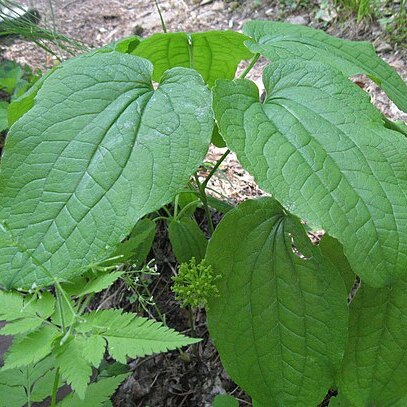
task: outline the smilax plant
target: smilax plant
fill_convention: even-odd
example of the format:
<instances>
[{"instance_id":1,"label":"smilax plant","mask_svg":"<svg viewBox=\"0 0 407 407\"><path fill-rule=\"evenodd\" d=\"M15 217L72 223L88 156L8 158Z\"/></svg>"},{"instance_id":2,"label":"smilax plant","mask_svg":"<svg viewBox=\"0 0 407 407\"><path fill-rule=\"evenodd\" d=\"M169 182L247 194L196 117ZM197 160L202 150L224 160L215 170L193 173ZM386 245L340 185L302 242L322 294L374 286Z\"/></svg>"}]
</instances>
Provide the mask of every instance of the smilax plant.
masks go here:
<instances>
[{"instance_id":1,"label":"smilax plant","mask_svg":"<svg viewBox=\"0 0 407 407\"><path fill-rule=\"evenodd\" d=\"M5 290L42 288L44 298L4 292L1 300L15 305L1 317L12 322L4 328L19 335L6 359L5 369L56 360L54 366L80 397L84 397L92 367L99 363L106 347L112 357L124 363L127 357L164 350L175 333L118 310L76 312L74 321L53 316L67 288L90 267L108 259L139 220L159 210L169 225L171 242L181 263L193 258L211 267L216 294L208 298L208 321L210 333L228 373L253 399L256 406L317 406L329 389L338 391L330 403L345 406L404 406L407 400L407 145L405 126L385 118L371 103L368 95L348 78L363 73L379 85L401 110L407 111L407 87L400 77L377 56L369 43L344 41L307 27L267 21L251 21L244 25L244 34L225 31L156 34L146 39L130 38L64 62L13 103L15 114L2 157L0 183L0 282ZM207 195L207 183L231 150L269 196L245 202L235 208ZM197 171L211 143L228 148L204 179ZM262 72L266 96L260 99L257 84L244 78L261 55L271 62ZM205 210L210 241L208 245L193 212L199 204ZM84 365L83 378L77 385L71 376L71 367L78 358ZM311 243L306 231L323 229L326 233L318 246ZM211 217L211 206L226 214L215 230ZM233 77L241 60L251 60L239 79ZM362 284L351 302L347 302L357 275ZM21 344L30 344L31 355L15 357ZM143 329L156 332L158 336L143 336ZM57 299L44 290L53 285ZM177 346L194 342L181 337Z\"/></svg>"}]
</instances>

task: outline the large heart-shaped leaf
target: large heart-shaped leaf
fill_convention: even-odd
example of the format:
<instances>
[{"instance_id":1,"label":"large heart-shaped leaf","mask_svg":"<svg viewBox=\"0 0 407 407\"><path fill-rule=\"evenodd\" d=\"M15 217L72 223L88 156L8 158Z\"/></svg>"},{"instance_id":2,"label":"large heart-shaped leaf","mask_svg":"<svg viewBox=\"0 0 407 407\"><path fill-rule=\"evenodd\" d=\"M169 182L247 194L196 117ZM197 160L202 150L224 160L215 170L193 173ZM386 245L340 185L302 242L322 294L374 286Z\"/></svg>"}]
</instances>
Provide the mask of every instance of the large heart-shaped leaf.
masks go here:
<instances>
[{"instance_id":1,"label":"large heart-shaped leaf","mask_svg":"<svg viewBox=\"0 0 407 407\"><path fill-rule=\"evenodd\" d=\"M176 68L166 72L155 91L151 80L152 64L132 55L110 52L91 54L68 61L45 80L36 97L34 106L11 128L2 162L0 186L0 219L3 224L0 230L0 283L7 287L28 287L34 284L51 284L56 277L64 278L81 273L81 268L101 259L128 234L138 219L168 202L181 190L194 170L201 162L207 150L213 126L209 92L198 73L184 68Z\"/></svg>"},{"instance_id":2,"label":"large heart-shaped leaf","mask_svg":"<svg viewBox=\"0 0 407 407\"><path fill-rule=\"evenodd\" d=\"M339 390L350 402L346 406L364 407L371 406L390 407L407 405L400 402L407 397L407 281L405 277L391 288L376 289L362 285L350 306L350 316L349 341L345 355L342 370L338 380Z\"/></svg>"},{"instance_id":3,"label":"large heart-shaped leaf","mask_svg":"<svg viewBox=\"0 0 407 407\"><path fill-rule=\"evenodd\" d=\"M279 22L263 21L250 21L244 25L244 33L253 38L245 43L251 51L260 53L272 61L286 60L294 58L317 61L327 64L339 69L347 76L359 74L366 74L384 90L400 109L407 111L407 86L396 72L380 58L376 54L372 45L367 42L361 42L349 41L333 37L321 31L308 27Z\"/></svg>"},{"instance_id":4,"label":"large heart-shaped leaf","mask_svg":"<svg viewBox=\"0 0 407 407\"><path fill-rule=\"evenodd\" d=\"M131 53L149 60L154 64L153 80L158 81L165 70L178 66L194 68L200 73L209 86L213 86L217 79L233 79L238 65L241 60L248 59L253 55L244 45L244 41L248 39L245 35L231 31L208 31L210 32L195 33L189 34L180 32L176 33L156 34L142 41Z\"/></svg>"},{"instance_id":5,"label":"large heart-shaped leaf","mask_svg":"<svg viewBox=\"0 0 407 407\"><path fill-rule=\"evenodd\" d=\"M273 198L264 198L254 201L247 201L229 212L217 227L208 247L206 259L221 277L217 282L219 295L208 302L208 320L210 332L227 372L250 396L263 406L316 406L323 398L333 381L342 359L346 343L348 318L347 293L339 271L308 238L299 220L290 215Z\"/></svg>"},{"instance_id":6,"label":"large heart-shaped leaf","mask_svg":"<svg viewBox=\"0 0 407 407\"><path fill-rule=\"evenodd\" d=\"M294 60L270 65L265 71L263 79L267 92L265 102L260 104L257 86L248 80L218 81L214 91L214 111L221 133L230 148L235 152L245 168L255 177L261 188L273 194L288 210L309 223L310 227L325 230L342 244L353 270L372 286L384 286L407 271L407 139L400 133L387 129L382 125L381 116L370 102L366 93L349 81L338 71L325 65L312 62Z\"/></svg>"}]
</instances>

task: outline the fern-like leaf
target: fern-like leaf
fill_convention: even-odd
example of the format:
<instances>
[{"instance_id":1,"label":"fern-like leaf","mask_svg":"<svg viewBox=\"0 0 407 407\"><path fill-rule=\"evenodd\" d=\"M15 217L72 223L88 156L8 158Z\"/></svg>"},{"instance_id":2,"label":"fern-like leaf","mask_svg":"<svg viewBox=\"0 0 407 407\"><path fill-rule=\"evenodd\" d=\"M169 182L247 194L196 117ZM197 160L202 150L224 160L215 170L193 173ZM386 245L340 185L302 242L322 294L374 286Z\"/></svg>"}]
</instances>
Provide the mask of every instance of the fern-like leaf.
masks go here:
<instances>
[{"instance_id":1,"label":"fern-like leaf","mask_svg":"<svg viewBox=\"0 0 407 407\"><path fill-rule=\"evenodd\" d=\"M80 325L79 329L86 333L90 331L106 339L108 343L108 351L113 358L122 363L126 363L126 357L134 358L175 349L198 342L201 339L189 338L155 321L140 317L135 316L134 314L124 313L120 310L103 310L85 314L84 317L86 321Z\"/></svg>"},{"instance_id":2,"label":"fern-like leaf","mask_svg":"<svg viewBox=\"0 0 407 407\"><path fill-rule=\"evenodd\" d=\"M83 341L76 335L63 344L55 349L56 364L60 369L62 376L77 394L80 399L84 399L86 390L92 373L91 363L85 358L83 345Z\"/></svg>"},{"instance_id":3,"label":"fern-like leaf","mask_svg":"<svg viewBox=\"0 0 407 407\"><path fill-rule=\"evenodd\" d=\"M72 393L62 400L57 406L60 407L94 407L105 406L105 403L109 401L110 398L122 381L125 380L128 375L124 374L114 377L107 378L101 380L96 383L90 384L86 392L86 396L82 401L77 394Z\"/></svg>"},{"instance_id":4,"label":"fern-like leaf","mask_svg":"<svg viewBox=\"0 0 407 407\"><path fill-rule=\"evenodd\" d=\"M45 320L54 312L55 306L55 297L49 293L45 293L39 298L31 296L25 296L15 293L0 291L0 320L4 320L10 322L0 330L0 335L14 335L32 331L40 327Z\"/></svg>"},{"instance_id":5,"label":"fern-like leaf","mask_svg":"<svg viewBox=\"0 0 407 407\"><path fill-rule=\"evenodd\" d=\"M51 353L53 342L60 332L53 326L48 325L42 327L39 329L24 336L16 338L5 355L4 370L27 366L38 362Z\"/></svg>"}]
</instances>

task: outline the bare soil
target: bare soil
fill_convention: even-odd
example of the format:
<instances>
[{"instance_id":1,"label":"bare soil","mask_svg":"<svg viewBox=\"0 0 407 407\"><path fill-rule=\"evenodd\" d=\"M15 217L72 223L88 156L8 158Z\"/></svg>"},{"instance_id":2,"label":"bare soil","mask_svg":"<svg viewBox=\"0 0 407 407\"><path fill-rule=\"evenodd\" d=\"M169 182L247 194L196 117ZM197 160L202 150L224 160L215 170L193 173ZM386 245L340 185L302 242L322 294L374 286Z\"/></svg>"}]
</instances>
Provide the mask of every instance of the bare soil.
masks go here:
<instances>
[{"instance_id":1,"label":"bare soil","mask_svg":"<svg viewBox=\"0 0 407 407\"><path fill-rule=\"evenodd\" d=\"M114 406L189 407L210 406L215 394L228 393L238 398L241 406L251 405L250 400L228 377L222 367L219 357L208 336L204 311L199 311L194 314L196 332L192 332L188 313L179 306L170 290L171 276L175 273L176 263L163 226L157 237L150 256L155 259L160 275L152 280L150 286L158 308L165 317L168 325L182 332L204 338L201 343L182 352L173 352L131 361L132 376L121 386L114 398ZM25 1L25 3L39 10L42 17L42 24L52 28L55 21L56 30L82 42L91 48L103 46L108 43L133 34L144 36L163 31L153 1L129 0L65 0L53 1L53 19L49 0ZM257 1L167 0L159 2L169 31L199 31L213 29L229 29L240 30L244 22L250 19L284 19L291 22L306 24L322 29L325 23L315 19L315 10L291 10L283 7L274 1ZM378 24L356 24L350 21L332 23L327 32L345 38L371 40L381 52L381 56L406 80L407 74L406 50L392 48L384 39ZM234 155L230 155L220 168L219 175L213 178L209 186L227 196L234 202L262 194L251 176L243 170ZM54 58L32 44L17 40L5 50L5 56L45 70L56 62ZM376 105L391 118L407 120L407 115L402 113L369 79L359 77L366 91L370 93ZM118 284L100 299L104 306L116 306L134 310L134 305L130 303L128 290L124 284ZM260 61L250 76L261 87L260 72L266 61ZM206 158L212 162L218 159L224 150L212 148ZM148 315L160 318L154 307L148 307ZM206 229L203 214L200 218L202 228Z\"/></svg>"}]
</instances>

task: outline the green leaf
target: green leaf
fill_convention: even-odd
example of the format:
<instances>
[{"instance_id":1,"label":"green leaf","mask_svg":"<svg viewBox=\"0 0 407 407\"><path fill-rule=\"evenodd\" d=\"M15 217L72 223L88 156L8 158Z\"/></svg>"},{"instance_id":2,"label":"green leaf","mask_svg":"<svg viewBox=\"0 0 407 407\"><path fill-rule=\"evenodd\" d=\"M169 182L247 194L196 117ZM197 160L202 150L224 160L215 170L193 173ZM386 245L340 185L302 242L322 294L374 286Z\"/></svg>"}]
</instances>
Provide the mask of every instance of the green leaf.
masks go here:
<instances>
[{"instance_id":1,"label":"green leaf","mask_svg":"<svg viewBox=\"0 0 407 407\"><path fill-rule=\"evenodd\" d=\"M20 294L0 291L0 319L10 322L0 330L0 335L14 335L27 332L35 329L39 327L53 314L55 307L55 299L53 295L49 293L43 293L41 297L37 298L30 296L24 296Z\"/></svg>"},{"instance_id":2,"label":"green leaf","mask_svg":"<svg viewBox=\"0 0 407 407\"><path fill-rule=\"evenodd\" d=\"M346 344L348 316L346 290L339 271L321 252L319 248L311 244L299 220L290 215L273 198L264 198L245 202L225 215L215 231L208 246L206 260L222 278L217 283L220 295L209 300L207 313L210 333L224 365L231 378L259 403L269 406L315 406L320 402L332 384L342 359Z\"/></svg>"},{"instance_id":3,"label":"green leaf","mask_svg":"<svg viewBox=\"0 0 407 407\"><path fill-rule=\"evenodd\" d=\"M11 369L25 366L36 363L50 354L52 349L53 341L58 337L59 331L54 327L46 324L36 331L32 332L25 336L15 338L12 344L5 355L3 369Z\"/></svg>"},{"instance_id":4,"label":"green leaf","mask_svg":"<svg viewBox=\"0 0 407 407\"><path fill-rule=\"evenodd\" d=\"M264 103L260 103L257 88L254 83L246 80L218 81L214 91L214 107L216 119L229 148L235 151L241 163L255 178L260 187L274 196L289 211L305 221L314 230L323 229L342 244L352 269L368 283L374 286L385 286L405 273L407 266L407 235L405 220L407 216L407 141L403 134L386 129L383 125L381 115L370 102L365 92L342 76L341 72L321 64L296 60L272 64L264 72L263 79L267 93Z\"/></svg>"},{"instance_id":5,"label":"green leaf","mask_svg":"<svg viewBox=\"0 0 407 407\"><path fill-rule=\"evenodd\" d=\"M162 74L168 69L175 67L188 67L196 69L202 76L209 86L214 86L216 79L232 79L241 60L249 59L253 54L242 44L249 38L242 34L230 31L208 31L210 32L195 33L189 34L180 32L176 33L155 34L141 42L134 50L132 54L145 58L151 61L154 66L153 79L156 81L160 80Z\"/></svg>"},{"instance_id":6,"label":"green leaf","mask_svg":"<svg viewBox=\"0 0 407 407\"><path fill-rule=\"evenodd\" d=\"M109 272L107 273L103 273L92 279L92 278L79 290L75 291L74 295L80 297L92 293L97 293L109 287L122 276L125 272Z\"/></svg>"},{"instance_id":7,"label":"green leaf","mask_svg":"<svg viewBox=\"0 0 407 407\"><path fill-rule=\"evenodd\" d=\"M85 322L81 323L77 328L82 332L91 332L104 338L108 343L108 351L113 358L122 363L127 363L126 357L134 358L175 349L194 343L198 342L199 339L185 337L172 329L166 327L160 323L128 313L124 313L120 310L103 310L84 314Z\"/></svg>"},{"instance_id":8,"label":"green leaf","mask_svg":"<svg viewBox=\"0 0 407 407\"><path fill-rule=\"evenodd\" d=\"M103 358L105 351L106 347L106 343L104 339L99 336L94 335L86 337L80 337L76 338L82 342L84 358L96 368L98 368Z\"/></svg>"},{"instance_id":9,"label":"green leaf","mask_svg":"<svg viewBox=\"0 0 407 407\"><path fill-rule=\"evenodd\" d=\"M271 61L276 62L280 60L299 59L321 62L341 70L344 75L349 76L360 74L366 74L386 92L389 97L402 111L407 111L407 86L396 72L380 58L376 54L374 48L370 43L349 41L333 37L321 31L308 27L279 22L263 21L250 21L244 25L244 33L252 38L244 43L253 52L262 54Z\"/></svg>"},{"instance_id":10,"label":"green leaf","mask_svg":"<svg viewBox=\"0 0 407 407\"><path fill-rule=\"evenodd\" d=\"M8 93L11 95L16 87L17 83L22 76L23 73L20 65L13 61L9 60L5 60L0 63L0 89L4 89Z\"/></svg>"},{"instance_id":11,"label":"green leaf","mask_svg":"<svg viewBox=\"0 0 407 407\"><path fill-rule=\"evenodd\" d=\"M23 387L19 386L15 386L11 387L0 383L0 407L21 407L25 405L27 401L26 393Z\"/></svg>"},{"instance_id":12,"label":"green leaf","mask_svg":"<svg viewBox=\"0 0 407 407\"><path fill-rule=\"evenodd\" d=\"M233 397L229 395L217 395L214 400L212 406L213 407L239 407L239 404L237 400Z\"/></svg>"},{"instance_id":13,"label":"green leaf","mask_svg":"<svg viewBox=\"0 0 407 407\"><path fill-rule=\"evenodd\" d=\"M42 86L46 78L47 78L59 67L55 67L55 68L51 70L34 83L24 94L17 98L12 100L9 107L8 112L8 126L10 127L21 117L28 111L32 108L34 104L35 98L39 90Z\"/></svg>"},{"instance_id":14,"label":"green leaf","mask_svg":"<svg viewBox=\"0 0 407 407\"><path fill-rule=\"evenodd\" d=\"M337 240L333 238L328 235L324 235L319 244L319 247L324 256L330 259L331 262L340 270L341 274L346 286L347 292L350 293L354 285L356 277L351 268L348 261L343 252L343 247Z\"/></svg>"},{"instance_id":15,"label":"green leaf","mask_svg":"<svg viewBox=\"0 0 407 407\"><path fill-rule=\"evenodd\" d=\"M349 340L338 381L339 391L357 407L371 406L390 407L396 406L399 401L407 396L406 380L407 374L407 279L403 278L392 287L379 289L368 287L363 282L350 306Z\"/></svg>"},{"instance_id":16,"label":"green leaf","mask_svg":"<svg viewBox=\"0 0 407 407\"><path fill-rule=\"evenodd\" d=\"M188 262L194 256L198 263L204 258L207 245L207 241L203 232L196 223L196 221L190 218L183 218L170 221L168 228L169 237L173 251L177 259L178 263Z\"/></svg>"},{"instance_id":17,"label":"green leaf","mask_svg":"<svg viewBox=\"0 0 407 407\"><path fill-rule=\"evenodd\" d=\"M0 242L0 283L7 287L30 287L34 282L38 285L48 285L61 277L68 279L83 272L83 268L90 264L99 262L128 234L139 219L170 201L181 190L204 157L208 147L213 126L213 121L209 91L196 71L182 68L175 68L166 72L156 91L151 82L152 67L149 62L134 56L115 52L91 54L68 60L46 79L37 94L34 105L10 130L4 150L0 183L0 220L3 224Z\"/></svg>"},{"instance_id":18,"label":"green leaf","mask_svg":"<svg viewBox=\"0 0 407 407\"><path fill-rule=\"evenodd\" d=\"M84 339L79 336L73 336L64 343L55 348L55 355L56 363L60 370L62 376L77 394L82 401L85 397L85 394L92 372L91 364L86 356L84 344Z\"/></svg>"},{"instance_id":19,"label":"green leaf","mask_svg":"<svg viewBox=\"0 0 407 407\"><path fill-rule=\"evenodd\" d=\"M0 370L0 407L17 407L27 405L28 399L32 402L40 402L51 395L52 391L55 374L55 361L53 357L48 357L34 365L8 370ZM60 387L64 384L61 381Z\"/></svg>"},{"instance_id":20,"label":"green leaf","mask_svg":"<svg viewBox=\"0 0 407 407\"><path fill-rule=\"evenodd\" d=\"M226 144L219 132L218 126L215 123L211 140L212 144L219 148L223 148L226 147Z\"/></svg>"},{"instance_id":21,"label":"green leaf","mask_svg":"<svg viewBox=\"0 0 407 407\"><path fill-rule=\"evenodd\" d=\"M105 48L124 53L132 53L135 49L140 43L141 42L140 38L136 36L132 36L115 42L106 46Z\"/></svg>"},{"instance_id":22,"label":"green leaf","mask_svg":"<svg viewBox=\"0 0 407 407\"><path fill-rule=\"evenodd\" d=\"M4 130L8 129L8 113L9 103L5 101L0 101L0 132L4 131Z\"/></svg>"},{"instance_id":23,"label":"green leaf","mask_svg":"<svg viewBox=\"0 0 407 407\"><path fill-rule=\"evenodd\" d=\"M114 260L108 260L107 262L103 262L103 265L117 264L131 262L137 266L139 266L144 262L150 251L154 240L156 229L156 223L146 217L137 222L131 233L127 239L119 244L117 246L110 256Z\"/></svg>"},{"instance_id":24,"label":"green leaf","mask_svg":"<svg viewBox=\"0 0 407 407\"><path fill-rule=\"evenodd\" d=\"M95 383L89 384L85 397L82 401L77 394L72 393L66 397L60 402L56 405L59 407L99 407L103 406L105 402L110 400L110 398L118 387L128 376L128 374L125 374L114 377L107 378L99 381Z\"/></svg>"},{"instance_id":25,"label":"green leaf","mask_svg":"<svg viewBox=\"0 0 407 407\"><path fill-rule=\"evenodd\" d=\"M208 201L208 205L213 208L217 211L221 213L225 214L235 207L233 206L227 202L216 198L211 196L206 197Z\"/></svg>"},{"instance_id":26,"label":"green leaf","mask_svg":"<svg viewBox=\"0 0 407 407\"><path fill-rule=\"evenodd\" d=\"M182 209L184 209L187 205L186 209L182 211L181 217L191 217L194 213L201 202L199 198L198 197L196 192L192 192L187 191L189 192L182 192L177 196L178 198L178 206ZM178 213L176 218L180 217L180 213Z\"/></svg>"},{"instance_id":27,"label":"green leaf","mask_svg":"<svg viewBox=\"0 0 407 407\"><path fill-rule=\"evenodd\" d=\"M52 324L59 325L62 329L62 326L69 327L75 322L76 316L76 307L73 299L67 297L72 293L66 289L67 296L62 296L61 294L60 301L60 306L57 306L55 311L51 317ZM68 283L61 286L64 290L68 287L71 288ZM64 318L64 324L62 324L61 317L61 311Z\"/></svg>"}]
</instances>

